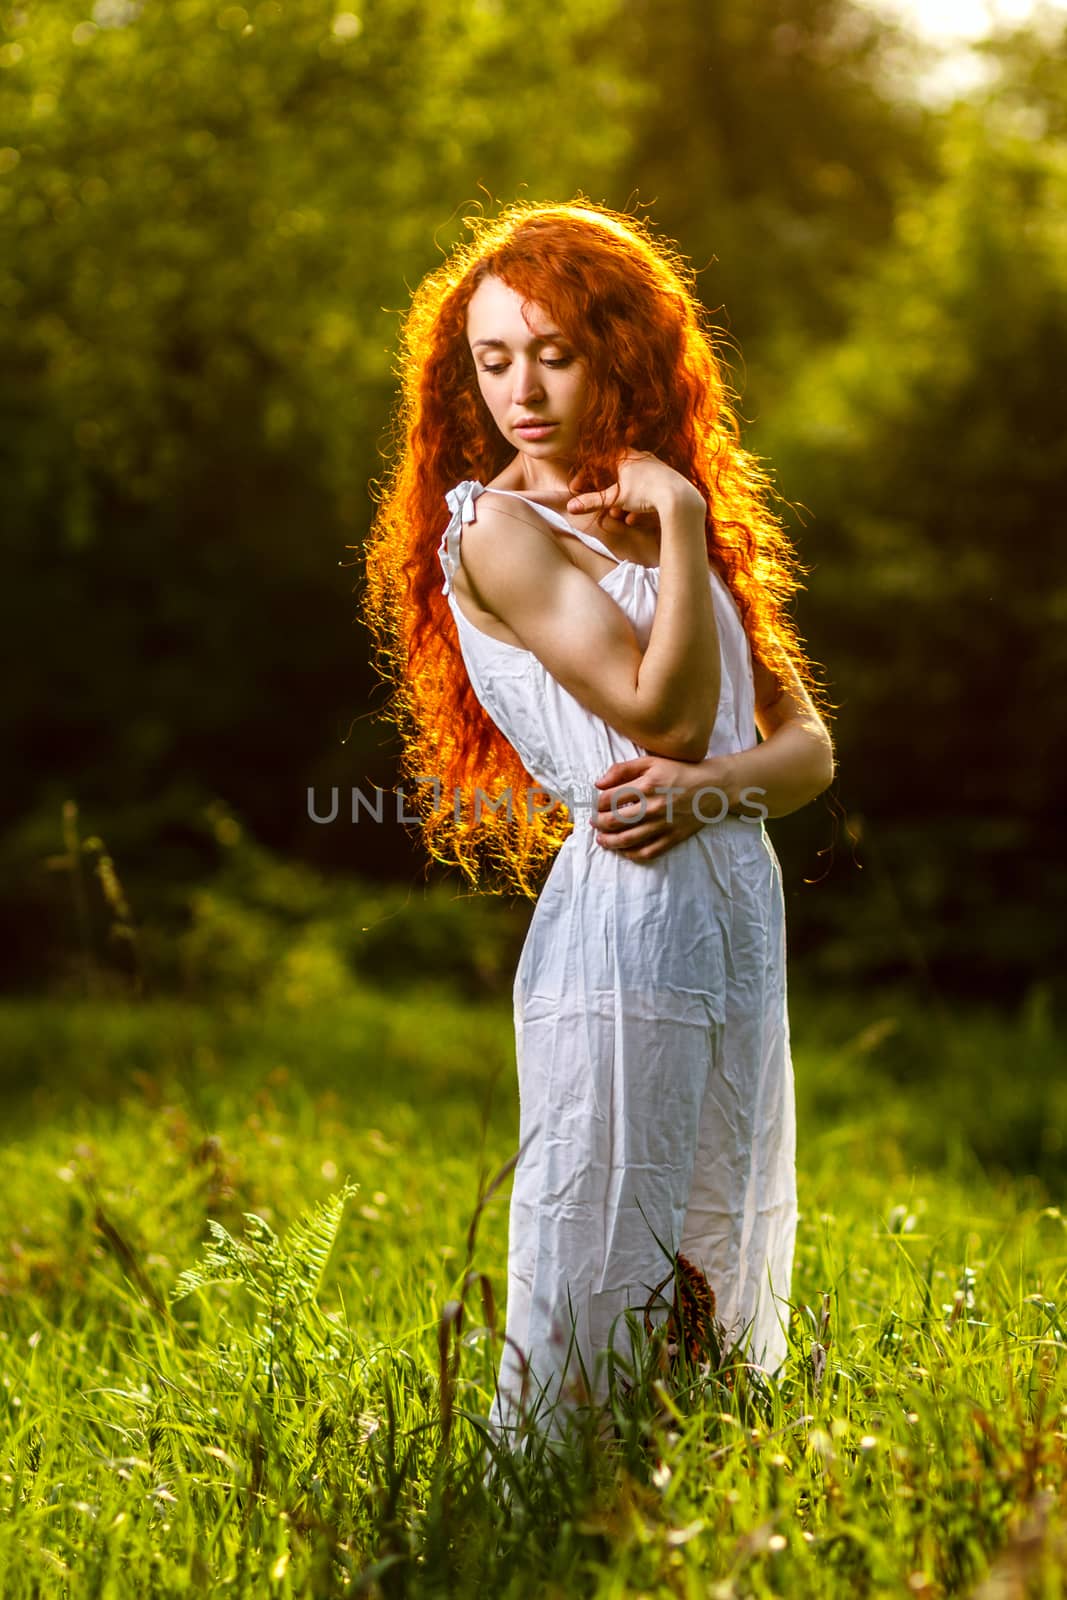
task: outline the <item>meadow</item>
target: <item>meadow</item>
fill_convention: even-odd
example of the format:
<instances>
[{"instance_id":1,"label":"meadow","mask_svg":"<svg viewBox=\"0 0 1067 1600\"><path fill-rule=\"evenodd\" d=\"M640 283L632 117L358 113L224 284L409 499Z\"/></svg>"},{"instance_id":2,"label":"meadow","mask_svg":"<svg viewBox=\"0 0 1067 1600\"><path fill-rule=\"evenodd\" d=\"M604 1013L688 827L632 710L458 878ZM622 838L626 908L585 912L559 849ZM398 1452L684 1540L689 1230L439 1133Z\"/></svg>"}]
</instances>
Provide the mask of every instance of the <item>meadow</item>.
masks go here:
<instances>
[{"instance_id":1,"label":"meadow","mask_svg":"<svg viewBox=\"0 0 1067 1600\"><path fill-rule=\"evenodd\" d=\"M941 1597L1054 1600L1067 1570L1065 1319L1067 1131L1060 772L1067 766L1063 635L1064 369L1067 364L1067 34L1050 12L979 41L990 80L937 105L918 92L931 44L852 0L568 0L537 11L488 0L378 0L350 11L319 0L18 2L0 13L0 343L9 351L0 631L19 665L0 710L8 786L0 839L0 1094L0 1600L130 1600L172 1595L431 1597ZM836 702L841 796L781 822L791 964L800 1208L787 1363L771 1384L728 1351L675 1367L654 1335L613 1390L612 1428L485 1473L485 1425L505 1315L508 1173L518 1127L509 985L528 915L453 889L422 897L405 827L325 829L307 817L306 792L394 785L369 634L354 625L360 556L389 445L400 322L413 285L505 202L587 198L638 218L691 262L751 451L774 468L775 496L808 574L796 618Z\"/></svg>"},{"instance_id":2,"label":"meadow","mask_svg":"<svg viewBox=\"0 0 1067 1600\"><path fill-rule=\"evenodd\" d=\"M1067 1563L1064 1130L1062 1037L1039 988L1015 1014L922 1004L906 990L856 996L792 992L800 1209L787 1361L776 1382L759 1378L737 1356L669 1367L657 1334L639 1343L628 1383L615 1384L611 1435L578 1429L566 1447L507 1460L487 1479L485 1425L504 1314L508 1177L518 1127L510 1008L505 994L471 998L445 982L382 986L355 979L334 997L6 999L0 1009L6 1128L0 1214L0 1400L6 1416L0 1474L0 1565L3 1596L273 1595L734 1596L973 1595L978 1600L1060 1595Z\"/></svg>"}]
</instances>

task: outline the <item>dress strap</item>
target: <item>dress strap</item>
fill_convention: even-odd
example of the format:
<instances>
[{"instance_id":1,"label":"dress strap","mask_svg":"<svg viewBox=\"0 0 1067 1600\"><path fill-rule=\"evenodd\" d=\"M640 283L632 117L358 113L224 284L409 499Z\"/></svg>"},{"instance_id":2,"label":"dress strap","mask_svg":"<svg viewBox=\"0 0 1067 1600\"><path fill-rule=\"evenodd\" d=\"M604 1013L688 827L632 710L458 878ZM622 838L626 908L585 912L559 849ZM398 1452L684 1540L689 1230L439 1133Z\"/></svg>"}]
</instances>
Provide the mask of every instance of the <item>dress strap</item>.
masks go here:
<instances>
[{"instance_id":1,"label":"dress strap","mask_svg":"<svg viewBox=\"0 0 1067 1600\"><path fill-rule=\"evenodd\" d=\"M474 521L476 517L475 504L478 495L483 492L484 486L476 480L464 480L446 493L445 498L452 515L438 546L438 553L444 576L444 583L441 592L447 596L452 591L456 569L459 565L462 524Z\"/></svg>"},{"instance_id":2,"label":"dress strap","mask_svg":"<svg viewBox=\"0 0 1067 1600\"><path fill-rule=\"evenodd\" d=\"M483 491L507 495L524 500L527 504L553 522L563 530L577 538L591 548L600 552L617 564L621 564L621 559L610 550L597 538L576 528L560 513L540 504L517 492L483 486L479 484L478 488Z\"/></svg>"},{"instance_id":3,"label":"dress strap","mask_svg":"<svg viewBox=\"0 0 1067 1600\"><path fill-rule=\"evenodd\" d=\"M577 529L560 513L540 504L517 492L487 487L477 480L464 480L444 495L452 515L438 546L438 554L444 575L443 594L449 595L453 588L455 573L459 563L462 526L476 520L476 501L481 494L488 492L521 499L559 527L619 565L623 561L594 536Z\"/></svg>"}]
</instances>

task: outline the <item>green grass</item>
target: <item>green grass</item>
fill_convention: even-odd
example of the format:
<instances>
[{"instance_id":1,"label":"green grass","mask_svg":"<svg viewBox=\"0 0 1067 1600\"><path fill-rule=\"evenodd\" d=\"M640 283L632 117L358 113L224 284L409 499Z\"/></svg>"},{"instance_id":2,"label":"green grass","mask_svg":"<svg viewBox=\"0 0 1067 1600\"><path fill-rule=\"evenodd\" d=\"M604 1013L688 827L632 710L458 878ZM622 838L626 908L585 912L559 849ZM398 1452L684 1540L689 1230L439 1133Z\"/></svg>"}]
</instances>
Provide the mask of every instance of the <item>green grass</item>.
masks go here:
<instances>
[{"instance_id":1,"label":"green grass","mask_svg":"<svg viewBox=\"0 0 1067 1600\"><path fill-rule=\"evenodd\" d=\"M762 1385L737 1365L667 1375L655 1337L644 1345L632 1394L618 1390L613 1440L577 1435L568 1450L511 1466L506 1489L484 1485L480 1419L492 1398L493 1321L503 1328L508 1182L477 1207L487 1183L514 1152L517 1117L509 1004L459 1002L432 985L388 996L350 985L347 998L285 1005L8 1002L0 1010L6 1133L0 1211L0 1567L4 1597L174 1594L620 1596L1057 1596L1067 1564L1065 1251L1062 1040L1038 993L1018 1016L928 1014L905 996L792 1001L801 1205L788 1362L777 1385ZM213 1245L234 1278L173 1297Z\"/></svg>"}]
</instances>

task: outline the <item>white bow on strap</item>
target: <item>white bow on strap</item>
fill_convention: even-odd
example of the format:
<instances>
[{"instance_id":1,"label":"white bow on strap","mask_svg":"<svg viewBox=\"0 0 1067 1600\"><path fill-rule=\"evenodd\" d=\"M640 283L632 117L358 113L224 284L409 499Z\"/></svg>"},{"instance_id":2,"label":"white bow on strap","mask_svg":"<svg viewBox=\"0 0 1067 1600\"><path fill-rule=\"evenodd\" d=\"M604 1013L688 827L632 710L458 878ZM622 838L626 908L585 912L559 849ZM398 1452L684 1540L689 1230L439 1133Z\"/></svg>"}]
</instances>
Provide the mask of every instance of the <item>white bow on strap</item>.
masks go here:
<instances>
[{"instance_id":1,"label":"white bow on strap","mask_svg":"<svg viewBox=\"0 0 1067 1600\"><path fill-rule=\"evenodd\" d=\"M451 519L440 541L438 552L445 579L441 592L447 596L450 592L460 557L460 541L462 524L474 522L476 516L475 501L485 486L476 480L465 480L446 493L445 498L452 515Z\"/></svg>"}]
</instances>

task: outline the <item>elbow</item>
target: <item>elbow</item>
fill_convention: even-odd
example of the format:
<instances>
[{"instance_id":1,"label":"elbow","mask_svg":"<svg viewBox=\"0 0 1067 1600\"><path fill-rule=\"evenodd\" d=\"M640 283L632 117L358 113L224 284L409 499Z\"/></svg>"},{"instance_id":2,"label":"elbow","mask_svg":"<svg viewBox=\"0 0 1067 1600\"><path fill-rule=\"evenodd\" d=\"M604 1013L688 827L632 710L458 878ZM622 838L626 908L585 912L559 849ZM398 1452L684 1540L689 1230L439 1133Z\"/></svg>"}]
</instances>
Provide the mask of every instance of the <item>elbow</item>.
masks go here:
<instances>
[{"instance_id":1,"label":"elbow","mask_svg":"<svg viewBox=\"0 0 1067 1600\"><path fill-rule=\"evenodd\" d=\"M704 760L707 755L713 726L704 721L698 724L677 725L656 734L649 744L649 748L654 748L657 753L678 761L693 763Z\"/></svg>"},{"instance_id":2,"label":"elbow","mask_svg":"<svg viewBox=\"0 0 1067 1600\"><path fill-rule=\"evenodd\" d=\"M711 729L701 735L679 738L675 759L689 763L696 763L704 760L707 755L711 736Z\"/></svg>"},{"instance_id":3,"label":"elbow","mask_svg":"<svg viewBox=\"0 0 1067 1600\"><path fill-rule=\"evenodd\" d=\"M645 725L640 741L647 750L670 759L688 763L701 762L706 758L717 718L721 693L721 675L716 673L702 683L697 693L691 691L684 696L675 693L664 703L662 698L658 705L646 704L639 720Z\"/></svg>"},{"instance_id":4,"label":"elbow","mask_svg":"<svg viewBox=\"0 0 1067 1600\"><path fill-rule=\"evenodd\" d=\"M814 780L817 786L814 791L813 798L825 792L832 784L836 775L836 765L832 746L828 740L822 744Z\"/></svg>"},{"instance_id":5,"label":"elbow","mask_svg":"<svg viewBox=\"0 0 1067 1600\"><path fill-rule=\"evenodd\" d=\"M695 717L675 724L670 731L669 736L677 752L675 759L687 762L700 762L707 757L718 711L719 692L717 687L714 700L706 702Z\"/></svg>"}]
</instances>

